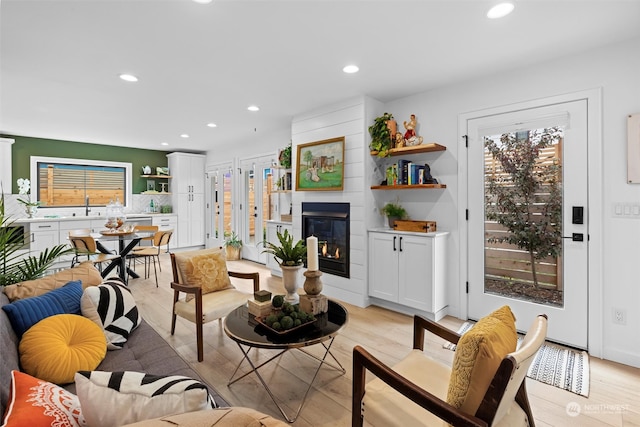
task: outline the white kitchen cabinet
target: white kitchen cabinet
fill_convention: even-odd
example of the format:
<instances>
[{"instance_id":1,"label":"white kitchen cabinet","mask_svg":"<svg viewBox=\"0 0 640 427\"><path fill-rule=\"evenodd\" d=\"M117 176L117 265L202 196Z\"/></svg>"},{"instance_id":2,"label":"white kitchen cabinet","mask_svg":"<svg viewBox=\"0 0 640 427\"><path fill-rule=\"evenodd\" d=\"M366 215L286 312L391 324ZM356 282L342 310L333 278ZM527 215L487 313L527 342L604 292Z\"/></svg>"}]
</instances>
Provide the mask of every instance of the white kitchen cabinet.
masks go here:
<instances>
[{"instance_id":1,"label":"white kitchen cabinet","mask_svg":"<svg viewBox=\"0 0 640 427\"><path fill-rule=\"evenodd\" d=\"M171 230L173 231L170 242L169 248L173 247L177 247L178 237L178 217L175 215L171 215L167 216L163 215L164 216L152 216L152 225L157 226L159 231L166 231Z\"/></svg>"},{"instance_id":2,"label":"white kitchen cabinet","mask_svg":"<svg viewBox=\"0 0 640 427\"><path fill-rule=\"evenodd\" d=\"M291 234L293 231L293 227L291 223L278 221L267 221L266 232L266 241L274 244L279 245L279 241L277 235L278 232L282 234L286 229ZM280 277L282 276L282 272L279 265L271 254L267 254L267 259L266 264L271 270L271 274Z\"/></svg>"},{"instance_id":3,"label":"white kitchen cabinet","mask_svg":"<svg viewBox=\"0 0 640 427\"><path fill-rule=\"evenodd\" d=\"M444 232L428 233L401 233L391 230L369 231L369 296L377 299L420 310L430 315L432 319L439 320L443 315L446 307L445 286L445 268L446 240L448 233Z\"/></svg>"},{"instance_id":4,"label":"white kitchen cabinet","mask_svg":"<svg viewBox=\"0 0 640 427\"><path fill-rule=\"evenodd\" d=\"M29 250L31 256L39 256L40 252L58 245L59 243L59 223L56 221L46 222L34 222L29 225Z\"/></svg>"},{"instance_id":5,"label":"white kitchen cabinet","mask_svg":"<svg viewBox=\"0 0 640 427\"><path fill-rule=\"evenodd\" d=\"M172 153L168 155L171 177L172 204L177 217L177 228L179 232L176 240L172 237L175 247L184 247L201 246L205 244L205 211L204 206L205 156L187 153Z\"/></svg>"},{"instance_id":6,"label":"white kitchen cabinet","mask_svg":"<svg viewBox=\"0 0 640 427\"><path fill-rule=\"evenodd\" d=\"M167 155L171 177L171 184L170 188L172 193L190 193L203 194L205 182L205 163L206 157L203 155L187 153L172 153Z\"/></svg>"}]
</instances>

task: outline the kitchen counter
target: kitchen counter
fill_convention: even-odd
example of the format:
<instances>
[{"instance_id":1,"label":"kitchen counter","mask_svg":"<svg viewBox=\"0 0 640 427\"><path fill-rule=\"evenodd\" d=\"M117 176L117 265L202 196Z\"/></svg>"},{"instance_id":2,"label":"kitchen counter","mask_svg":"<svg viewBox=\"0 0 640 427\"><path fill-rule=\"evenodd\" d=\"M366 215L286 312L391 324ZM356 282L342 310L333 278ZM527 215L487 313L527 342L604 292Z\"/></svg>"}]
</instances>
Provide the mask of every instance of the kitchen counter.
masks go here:
<instances>
[{"instance_id":1,"label":"kitchen counter","mask_svg":"<svg viewBox=\"0 0 640 427\"><path fill-rule=\"evenodd\" d=\"M19 224L34 223L52 221L70 221L93 220L98 220L104 218L104 215L97 215L83 216L79 215L73 216L45 216L43 215L32 218L24 218L16 219L14 222ZM132 213L130 214L125 214L127 219L144 220L150 220L155 217L167 217L174 216L176 213Z\"/></svg>"}]
</instances>

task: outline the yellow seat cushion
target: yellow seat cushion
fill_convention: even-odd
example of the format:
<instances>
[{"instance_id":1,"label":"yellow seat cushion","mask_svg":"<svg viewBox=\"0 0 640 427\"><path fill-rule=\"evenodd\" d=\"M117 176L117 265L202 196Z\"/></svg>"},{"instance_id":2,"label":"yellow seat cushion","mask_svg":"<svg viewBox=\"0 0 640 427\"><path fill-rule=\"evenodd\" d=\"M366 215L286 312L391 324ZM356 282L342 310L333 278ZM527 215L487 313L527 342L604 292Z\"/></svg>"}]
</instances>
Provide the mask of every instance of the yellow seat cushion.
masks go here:
<instances>
[{"instance_id":1,"label":"yellow seat cushion","mask_svg":"<svg viewBox=\"0 0 640 427\"><path fill-rule=\"evenodd\" d=\"M81 281L84 290L89 286L99 285L103 279L99 272L91 261L86 261L73 268L63 270L54 274L38 279L27 281L4 287L4 291L11 302L31 297L42 295L50 291L61 287L71 281Z\"/></svg>"},{"instance_id":2,"label":"yellow seat cushion","mask_svg":"<svg viewBox=\"0 0 640 427\"><path fill-rule=\"evenodd\" d=\"M28 330L23 336L19 345L20 362L24 372L37 378L57 384L64 384L73 382L75 373L80 370L94 370L105 357L107 349L106 338L101 328L90 320L79 315L67 314L60 314L43 319Z\"/></svg>"},{"instance_id":3,"label":"yellow seat cushion","mask_svg":"<svg viewBox=\"0 0 640 427\"><path fill-rule=\"evenodd\" d=\"M180 275L181 283L202 288L202 293L205 294L233 288L227 272L225 252L220 249L210 249L210 250L186 252L175 255L177 267ZM187 294L187 300L193 299L193 295Z\"/></svg>"},{"instance_id":4,"label":"yellow seat cushion","mask_svg":"<svg viewBox=\"0 0 640 427\"><path fill-rule=\"evenodd\" d=\"M503 358L508 354L516 350L517 336L515 325L515 317L508 306L504 306L479 320L470 331L461 336L456 348L447 395L447 402L466 413L471 415L475 414Z\"/></svg>"}]
</instances>

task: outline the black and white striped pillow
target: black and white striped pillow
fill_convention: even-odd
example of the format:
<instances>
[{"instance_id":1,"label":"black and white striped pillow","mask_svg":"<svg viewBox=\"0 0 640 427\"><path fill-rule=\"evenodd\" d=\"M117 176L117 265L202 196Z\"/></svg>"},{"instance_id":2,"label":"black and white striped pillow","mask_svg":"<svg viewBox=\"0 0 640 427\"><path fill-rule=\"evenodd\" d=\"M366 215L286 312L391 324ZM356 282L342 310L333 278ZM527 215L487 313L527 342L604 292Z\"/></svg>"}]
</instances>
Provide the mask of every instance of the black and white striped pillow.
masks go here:
<instances>
[{"instance_id":1,"label":"black and white striped pillow","mask_svg":"<svg viewBox=\"0 0 640 427\"><path fill-rule=\"evenodd\" d=\"M217 407L204 384L194 379L183 376L157 376L133 371L114 372L92 371L80 371L75 375L76 391L88 426L115 427L172 414L196 411Z\"/></svg>"},{"instance_id":2,"label":"black and white striped pillow","mask_svg":"<svg viewBox=\"0 0 640 427\"><path fill-rule=\"evenodd\" d=\"M81 300L81 307L82 315L88 318L101 327L105 333L108 350L116 350L121 348L126 342L130 334L140 323L142 319L138 311L134 298L121 279L117 278L109 278L99 285L87 287L84 291Z\"/></svg>"}]
</instances>

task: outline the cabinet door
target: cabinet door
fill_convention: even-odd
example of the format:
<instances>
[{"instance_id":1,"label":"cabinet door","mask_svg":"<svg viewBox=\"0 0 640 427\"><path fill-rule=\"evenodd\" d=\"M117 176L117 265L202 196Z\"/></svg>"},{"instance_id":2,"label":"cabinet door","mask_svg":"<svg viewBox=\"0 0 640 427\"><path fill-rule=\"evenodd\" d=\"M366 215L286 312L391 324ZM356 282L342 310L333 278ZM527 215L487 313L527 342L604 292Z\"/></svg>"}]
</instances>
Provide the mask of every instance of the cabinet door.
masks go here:
<instances>
[{"instance_id":1,"label":"cabinet door","mask_svg":"<svg viewBox=\"0 0 640 427\"><path fill-rule=\"evenodd\" d=\"M205 178L204 174L205 168L205 157L191 157L189 166L190 176L189 184L191 185L191 193L204 194Z\"/></svg>"},{"instance_id":2,"label":"cabinet door","mask_svg":"<svg viewBox=\"0 0 640 427\"><path fill-rule=\"evenodd\" d=\"M388 233L379 233L371 232L369 235L369 295L378 298L394 302L398 302L398 247L399 240L397 235Z\"/></svg>"},{"instance_id":3,"label":"cabinet door","mask_svg":"<svg viewBox=\"0 0 640 427\"><path fill-rule=\"evenodd\" d=\"M46 249L49 249L59 244L59 238L58 231L56 228L55 230L41 231L31 232L30 253L31 256L39 256L40 253Z\"/></svg>"},{"instance_id":4,"label":"cabinet door","mask_svg":"<svg viewBox=\"0 0 640 427\"><path fill-rule=\"evenodd\" d=\"M398 270L399 282L399 303L411 307L429 312L433 312L433 305L432 294L433 290L432 275L432 256L433 252L432 239L417 236L403 235L399 237L398 254L399 266Z\"/></svg>"},{"instance_id":5,"label":"cabinet door","mask_svg":"<svg viewBox=\"0 0 640 427\"><path fill-rule=\"evenodd\" d=\"M191 199L189 203L189 226L188 230L189 236L189 246L197 246L205 244L205 235L204 212L204 194L191 194Z\"/></svg>"},{"instance_id":6,"label":"cabinet door","mask_svg":"<svg viewBox=\"0 0 640 427\"><path fill-rule=\"evenodd\" d=\"M174 194L174 198L177 202L174 203L173 208L177 215L178 220L177 227L180 231L177 239L171 238L175 242L173 247L188 247L189 246L190 212L190 199L191 195L186 193L178 194L179 195Z\"/></svg>"}]
</instances>

